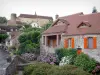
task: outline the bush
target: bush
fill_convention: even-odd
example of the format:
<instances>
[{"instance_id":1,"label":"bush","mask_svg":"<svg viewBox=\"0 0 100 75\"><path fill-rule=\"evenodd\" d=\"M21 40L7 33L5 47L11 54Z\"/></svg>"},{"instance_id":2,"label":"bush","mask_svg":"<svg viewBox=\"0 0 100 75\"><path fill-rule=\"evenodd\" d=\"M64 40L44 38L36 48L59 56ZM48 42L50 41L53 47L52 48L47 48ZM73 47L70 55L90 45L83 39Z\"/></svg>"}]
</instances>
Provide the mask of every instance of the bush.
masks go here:
<instances>
[{"instance_id":1,"label":"bush","mask_svg":"<svg viewBox=\"0 0 100 75\"><path fill-rule=\"evenodd\" d=\"M67 56L71 56L72 57L71 62L73 65L74 60L77 55L76 49L66 48L68 49L62 48L56 50L56 54L58 55L59 60L61 60L61 58Z\"/></svg>"},{"instance_id":2,"label":"bush","mask_svg":"<svg viewBox=\"0 0 100 75\"><path fill-rule=\"evenodd\" d=\"M90 72L94 69L96 65L96 61L90 58L89 57L88 55L81 53L83 54L78 55L75 60L75 63L74 64L79 67L85 70L86 71Z\"/></svg>"},{"instance_id":3,"label":"bush","mask_svg":"<svg viewBox=\"0 0 100 75\"><path fill-rule=\"evenodd\" d=\"M46 63L40 63L37 65L37 69L36 67L34 71L33 69L33 73L32 71L31 75L48 75L48 71L52 68L52 66Z\"/></svg>"},{"instance_id":4,"label":"bush","mask_svg":"<svg viewBox=\"0 0 100 75\"><path fill-rule=\"evenodd\" d=\"M30 75L34 69L34 66L36 69L36 66L34 65L28 65L28 66L24 68L24 70L23 74L26 75Z\"/></svg>"},{"instance_id":5,"label":"bush","mask_svg":"<svg viewBox=\"0 0 100 75\"><path fill-rule=\"evenodd\" d=\"M50 53L46 55L40 55L37 59L37 61L39 61L51 64L55 64L59 62L58 57L54 54Z\"/></svg>"},{"instance_id":6,"label":"bush","mask_svg":"<svg viewBox=\"0 0 100 75\"><path fill-rule=\"evenodd\" d=\"M62 67L58 66L52 65L45 63L38 63L34 64L30 66L26 66L24 70L24 75L92 75L88 73L82 70L83 69L79 69L75 66L71 65L60 66Z\"/></svg>"}]
</instances>

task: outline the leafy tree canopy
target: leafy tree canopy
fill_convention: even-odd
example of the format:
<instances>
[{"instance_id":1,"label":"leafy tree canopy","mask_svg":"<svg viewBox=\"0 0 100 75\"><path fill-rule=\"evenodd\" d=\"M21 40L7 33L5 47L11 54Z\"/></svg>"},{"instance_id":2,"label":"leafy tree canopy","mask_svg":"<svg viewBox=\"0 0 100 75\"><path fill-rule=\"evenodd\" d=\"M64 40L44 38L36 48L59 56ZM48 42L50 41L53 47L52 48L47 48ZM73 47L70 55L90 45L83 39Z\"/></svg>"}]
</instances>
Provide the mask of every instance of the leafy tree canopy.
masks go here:
<instances>
[{"instance_id":1,"label":"leafy tree canopy","mask_svg":"<svg viewBox=\"0 0 100 75\"><path fill-rule=\"evenodd\" d=\"M7 23L7 19L4 17L0 17L0 22L1 24L6 23Z\"/></svg>"},{"instance_id":2,"label":"leafy tree canopy","mask_svg":"<svg viewBox=\"0 0 100 75\"><path fill-rule=\"evenodd\" d=\"M8 36L7 34L0 34L0 42L4 41Z\"/></svg>"},{"instance_id":3,"label":"leafy tree canopy","mask_svg":"<svg viewBox=\"0 0 100 75\"><path fill-rule=\"evenodd\" d=\"M92 13L97 13L97 11L96 7L93 7Z\"/></svg>"},{"instance_id":4,"label":"leafy tree canopy","mask_svg":"<svg viewBox=\"0 0 100 75\"><path fill-rule=\"evenodd\" d=\"M47 25L42 26L42 31L44 31L48 29L50 26L51 28L52 23L51 22L49 23L45 24Z\"/></svg>"}]
</instances>

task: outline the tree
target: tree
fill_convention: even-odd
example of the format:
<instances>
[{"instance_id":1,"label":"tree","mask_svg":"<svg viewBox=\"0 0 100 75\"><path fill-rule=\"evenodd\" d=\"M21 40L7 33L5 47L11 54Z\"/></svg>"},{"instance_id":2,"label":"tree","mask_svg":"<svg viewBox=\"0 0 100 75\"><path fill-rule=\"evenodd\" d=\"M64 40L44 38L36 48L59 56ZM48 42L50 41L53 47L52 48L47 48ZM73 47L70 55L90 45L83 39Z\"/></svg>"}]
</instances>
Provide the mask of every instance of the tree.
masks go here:
<instances>
[{"instance_id":1,"label":"tree","mask_svg":"<svg viewBox=\"0 0 100 75\"><path fill-rule=\"evenodd\" d=\"M0 34L0 42L4 41L8 36L7 34Z\"/></svg>"},{"instance_id":2,"label":"tree","mask_svg":"<svg viewBox=\"0 0 100 75\"><path fill-rule=\"evenodd\" d=\"M0 22L1 24L6 23L7 23L7 19L4 17L0 17Z\"/></svg>"},{"instance_id":3,"label":"tree","mask_svg":"<svg viewBox=\"0 0 100 75\"><path fill-rule=\"evenodd\" d=\"M92 13L97 13L97 11L96 7L93 7Z\"/></svg>"},{"instance_id":4,"label":"tree","mask_svg":"<svg viewBox=\"0 0 100 75\"><path fill-rule=\"evenodd\" d=\"M35 52L35 50L39 48L40 44L39 41L40 43L40 32L38 31L31 31L27 33L22 33L24 34L20 35L18 40L19 40L20 44L19 51L20 49L21 53L30 52Z\"/></svg>"},{"instance_id":5,"label":"tree","mask_svg":"<svg viewBox=\"0 0 100 75\"><path fill-rule=\"evenodd\" d=\"M48 29L50 26L51 28L52 23L50 23L52 22L48 23L43 26L42 27L42 31L44 31Z\"/></svg>"}]
</instances>

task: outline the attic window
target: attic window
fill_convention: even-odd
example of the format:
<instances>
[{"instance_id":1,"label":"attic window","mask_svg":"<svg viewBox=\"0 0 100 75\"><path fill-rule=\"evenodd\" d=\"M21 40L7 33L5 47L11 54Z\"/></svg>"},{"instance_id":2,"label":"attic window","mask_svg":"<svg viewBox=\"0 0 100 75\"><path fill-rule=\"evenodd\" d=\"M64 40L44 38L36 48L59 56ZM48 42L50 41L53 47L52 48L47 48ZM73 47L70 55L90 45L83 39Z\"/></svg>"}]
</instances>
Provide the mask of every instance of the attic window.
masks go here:
<instances>
[{"instance_id":1,"label":"attic window","mask_svg":"<svg viewBox=\"0 0 100 75\"><path fill-rule=\"evenodd\" d=\"M81 22L83 23L79 24L77 28L84 28L91 27L91 25L87 22Z\"/></svg>"},{"instance_id":2,"label":"attic window","mask_svg":"<svg viewBox=\"0 0 100 75\"><path fill-rule=\"evenodd\" d=\"M87 26L84 24L83 24L78 28L84 28L89 27Z\"/></svg>"}]
</instances>

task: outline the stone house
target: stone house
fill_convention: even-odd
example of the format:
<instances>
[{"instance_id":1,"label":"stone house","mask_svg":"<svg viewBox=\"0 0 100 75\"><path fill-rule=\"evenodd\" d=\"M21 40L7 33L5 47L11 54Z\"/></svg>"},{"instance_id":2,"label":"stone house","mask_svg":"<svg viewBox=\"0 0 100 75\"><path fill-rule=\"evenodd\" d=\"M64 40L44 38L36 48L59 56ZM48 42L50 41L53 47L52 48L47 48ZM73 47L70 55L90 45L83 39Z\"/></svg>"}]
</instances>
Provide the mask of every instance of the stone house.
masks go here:
<instances>
[{"instance_id":1,"label":"stone house","mask_svg":"<svg viewBox=\"0 0 100 75\"><path fill-rule=\"evenodd\" d=\"M37 27L40 28L40 27L45 25L46 24L50 22L52 23L53 22L53 18L48 16L42 16L38 15L35 13L34 15L30 14L21 14L17 17L15 13L12 13L11 15L11 19L9 20L7 24L10 25L23 25L23 23L29 24L33 27Z\"/></svg>"},{"instance_id":2,"label":"stone house","mask_svg":"<svg viewBox=\"0 0 100 75\"><path fill-rule=\"evenodd\" d=\"M9 37L5 40L5 44L7 47L14 46L18 46L19 43L18 40L17 40L20 34L19 28L16 26L10 26L4 25L0 25L0 31L2 31L9 35Z\"/></svg>"},{"instance_id":3,"label":"stone house","mask_svg":"<svg viewBox=\"0 0 100 75\"><path fill-rule=\"evenodd\" d=\"M84 52L84 53L89 55L90 57L94 58L98 61L100 62L100 13L99 13L83 14L82 12L80 13L73 14L68 16L60 17L54 22L50 28L43 32L42 37L41 49L41 53L45 52L46 53L54 53L56 48L62 48L60 47L69 48L78 48L78 47L82 48L82 52Z\"/></svg>"}]
</instances>

